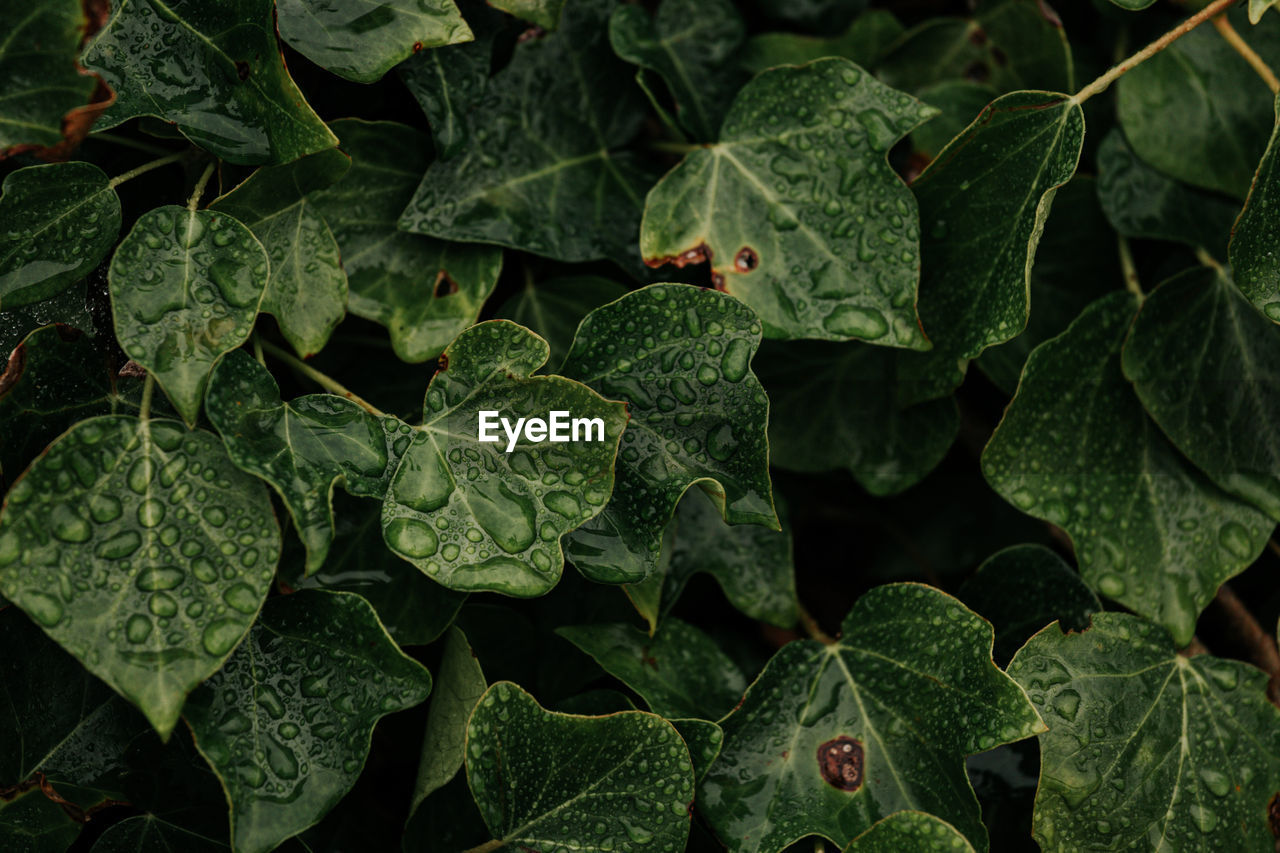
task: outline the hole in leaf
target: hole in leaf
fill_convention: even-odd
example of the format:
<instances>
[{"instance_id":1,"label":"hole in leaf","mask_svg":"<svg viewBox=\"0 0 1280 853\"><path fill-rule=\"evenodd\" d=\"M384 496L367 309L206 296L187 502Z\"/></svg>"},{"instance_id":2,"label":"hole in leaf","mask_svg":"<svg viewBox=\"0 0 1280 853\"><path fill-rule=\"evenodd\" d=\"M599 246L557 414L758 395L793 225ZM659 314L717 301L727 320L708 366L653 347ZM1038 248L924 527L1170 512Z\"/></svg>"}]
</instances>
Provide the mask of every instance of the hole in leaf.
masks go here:
<instances>
[{"instance_id":1,"label":"hole in leaf","mask_svg":"<svg viewBox=\"0 0 1280 853\"><path fill-rule=\"evenodd\" d=\"M843 735L821 744L817 752L817 760L822 778L833 787L845 791L856 791L862 785L864 752L861 743L852 737Z\"/></svg>"}]
</instances>

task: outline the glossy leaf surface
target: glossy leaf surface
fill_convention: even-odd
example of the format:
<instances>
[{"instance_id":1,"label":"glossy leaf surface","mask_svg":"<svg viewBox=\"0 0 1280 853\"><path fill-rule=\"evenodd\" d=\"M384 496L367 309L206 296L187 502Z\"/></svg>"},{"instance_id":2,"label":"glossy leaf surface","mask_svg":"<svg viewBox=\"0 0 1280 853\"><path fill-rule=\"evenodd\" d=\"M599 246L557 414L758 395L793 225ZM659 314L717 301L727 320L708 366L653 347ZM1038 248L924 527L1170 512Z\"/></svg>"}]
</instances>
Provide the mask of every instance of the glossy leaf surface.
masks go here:
<instances>
[{"instance_id":1,"label":"glossy leaf surface","mask_svg":"<svg viewBox=\"0 0 1280 853\"><path fill-rule=\"evenodd\" d=\"M1246 297L1271 320L1280 324L1280 263L1276 258L1277 250L1273 210L1280 202L1280 124L1278 124L1257 171L1245 207L1231 232L1230 260L1235 280Z\"/></svg>"},{"instance_id":2,"label":"glossy leaf surface","mask_svg":"<svg viewBox=\"0 0 1280 853\"><path fill-rule=\"evenodd\" d=\"M447 784L463 766L465 758L465 740L468 723L472 712L488 685L478 660L461 629L454 626L448 631L434 688L413 795L413 803L415 808L427 797Z\"/></svg>"},{"instance_id":3,"label":"glossy leaf surface","mask_svg":"<svg viewBox=\"0 0 1280 853\"><path fill-rule=\"evenodd\" d=\"M0 49L0 86L5 94L0 111L0 153L17 147L36 146L51 147L63 142L63 120L68 113L87 104L95 88L94 77L80 73L76 61L86 22L86 13L80 0L49 0L32 4L7 4L0 12L0 32L4 33L4 42Z\"/></svg>"},{"instance_id":4,"label":"glossy leaf surface","mask_svg":"<svg viewBox=\"0 0 1280 853\"><path fill-rule=\"evenodd\" d=\"M895 813L879 821L855 839L845 849L846 853L895 853L899 851L910 850L920 853L971 853L975 849L964 836L948 823L924 812L907 810Z\"/></svg>"},{"instance_id":5,"label":"glossy leaf surface","mask_svg":"<svg viewBox=\"0 0 1280 853\"><path fill-rule=\"evenodd\" d=\"M581 320L594 309L624 296L628 288L612 280L595 276L582 277L556 278L535 284L531 282L501 305L496 313L499 318L508 319L525 326L546 340L551 348L551 355L548 362L553 368L561 364L569 350Z\"/></svg>"},{"instance_id":6,"label":"glossy leaf surface","mask_svg":"<svg viewBox=\"0 0 1280 853\"><path fill-rule=\"evenodd\" d=\"M567 0L492 0L491 5L521 19L528 21L545 30L555 30L559 25L563 10L566 5Z\"/></svg>"}]
</instances>

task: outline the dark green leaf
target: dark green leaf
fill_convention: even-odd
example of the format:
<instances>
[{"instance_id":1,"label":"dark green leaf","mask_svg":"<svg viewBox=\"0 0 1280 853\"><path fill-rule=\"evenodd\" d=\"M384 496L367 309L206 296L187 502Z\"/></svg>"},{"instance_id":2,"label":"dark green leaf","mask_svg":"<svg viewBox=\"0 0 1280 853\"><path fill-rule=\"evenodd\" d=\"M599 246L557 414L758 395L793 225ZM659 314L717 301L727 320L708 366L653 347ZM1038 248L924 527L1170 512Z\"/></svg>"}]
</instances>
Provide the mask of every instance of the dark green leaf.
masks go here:
<instances>
[{"instance_id":1,"label":"dark green leaf","mask_svg":"<svg viewBox=\"0 0 1280 853\"><path fill-rule=\"evenodd\" d=\"M87 283L82 281L69 287L51 298L18 308L0 311L0 359L4 358L32 332L40 327L56 323L64 324L92 335L97 331L87 305Z\"/></svg>"},{"instance_id":2,"label":"dark green leaf","mask_svg":"<svg viewBox=\"0 0 1280 853\"><path fill-rule=\"evenodd\" d=\"M219 776L230 804L233 846L236 851L264 852L320 820L354 784L367 756L373 727L383 715L422 703L432 687L429 673L395 646L367 602L352 593L306 591L271 599L247 640L221 670L191 696L184 713L201 752Z\"/></svg>"},{"instance_id":3,"label":"dark green leaf","mask_svg":"<svg viewBox=\"0 0 1280 853\"><path fill-rule=\"evenodd\" d=\"M842 34L832 37L819 37L780 32L765 33L751 37L737 55L739 64L753 74L781 65L798 65L825 57L835 56L845 58L864 68L873 68L890 45L904 32L904 28L890 12L883 10L872 10L856 17Z\"/></svg>"},{"instance_id":4,"label":"dark green leaf","mask_svg":"<svg viewBox=\"0 0 1280 853\"><path fill-rule=\"evenodd\" d=\"M1277 199L1280 188L1280 123L1279 121L1256 173L1244 210L1231 233L1230 261L1237 284L1249 300L1275 322L1280 323L1280 261L1277 257L1277 241L1272 210L1280 203ZM1280 98L1277 98L1277 115L1280 116Z\"/></svg>"},{"instance_id":5,"label":"dark green leaf","mask_svg":"<svg viewBox=\"0 0 1280 853\"><path fill-rule=\"evenodd\" d=\"M436 680L413 793L414 810L429 796L446 785L464 764L466 732L471 713L488 686L477 658L461 629L454 627L448 631Z\"/></svg>"},{"instance_id":6,"label":"dark green leaf","mask_svg":"<svg viewBox=\"0 0 1280 853\"><path fill-rule=\"evenodd\" d=\"M612 280L596 276L575 276L548 280L537 284L527 280L524 288L504 302L496 313L497 317L511 320L525 326L547 340L551 350L548 365L559 366L568 352L580 322L593 309L622 297L627 293L627 288Z\"/></svg>"},{"instance_id":7,"label":"dark green leaf","mask_svg":"<svg viewBox=\"0 0 1280 853\"><path fill-rule=\"evenodd\" d=\"M716 723L701 719L675 719L669 721L676 728L688 748L693 766L695 784L700 784L718 756L723 743L723 732Z\"/></svg>"},{"instance_id":8,"label":"dark green leaf","mask_svg":"<svg viewBox=\"0 0 1280 853\"><path fill-rule=\"evenodd\" d=\"M747 0L747 5L754 7L768 19L775 22L785 23L808 30L838 29L847 26L855 15L862 13L868 4L868 0Z\"/></svg>"},{"instance_id":9,"label":"dark green leaf","mask_svg":"<svg viewBox=\"0 0 1280 853\"><path fill-rule=\"evenodd\" d=\"M913 298L919 274L918 221L912 195L886 161L888 150L899 138L933 114L932 108L884 86L847 60L832 57L803 66L773 69L760 74L737 95L721 130L719 143L693 150L651 190L646 202L639 247L649 266L710 262L716 287L739 297L757 311L770 337L871 340L886 345L925 349L928 345L920 329Z\"/></svg>"},{"instance_id":10,"label":"dark green leaf","mask_svg":"<svg viewBox=\"0 0 1280 853\"><path fill-rule=\"evenodd\" d=\"M59 804L44 795L37 786L15 795L13 800L0 800L0 844L7 850L21 851L25 853L64 853L80 834L80 825L71 820Z\"/></svg>"},{"instance_id":11,"label":"dark green leaf","mask_svg":"<svg viewBox=\"0 0 1280 853\"><path fill-rule=\"evenodd\" d=\"M1256 25L1261 21L1263 15L1267 9L1275 7L1277 0L1249 0L1248 10L1250 22Z\"/></svg>"},{"instance_id":12,"label":"dark green leaf","mask_svg":"<svg viewBox=\"0 0 1280 853\"><path fill-rule=\"evenodd\" d=\"M43 0L35 3L7 3L0 10L0 33L4 34L0 52L0 91L4 92L3 106L0 110L0 152L29 147L52 147L63 142L63 120L69 113L88 104L96 86L93 76L81 73L75 62L88 20L85 7L80 0Z\"/></svg>"},{"instance_id":13,"label":"dark green leaf","mask_svg":"<svg viewBox=\"0 0 1280 853\"><path fill-rule=\"evenodd\" d=\"M561 22L562 11L566 4L566 0L488 0L490 5L530 22L546 30L555 30Z\"/></svg>"},{"instance_id":14,"label":"dark green leaf","mask_svg":"<svg viewBox=\"0 0 1280 853\"><path fill-rule=\"evenodd\" d=\"M984 108L998 96L998 91L990 85L966 80L945 80L923 88L919 93L921 100L940 111L938 115L912 132L912 142L915 152L927 162L933 160L953 138L961 134Z\"/></svg>"},{"instance_id":15,"label":"dark green leaf","mask_svg":"<svg viewBox=\"0 0 1280 853\"><path fill-rule=\"evenodd\" d=\"M856 838L845 848L844 853L898 853L909 850L915 853L973 853L974 848L966 838L952 826L939 818L924 812L904 810L881 819Z\"/></svg>"},{"instance_id":16,"label":"dark green leaf","mask_svg":"<svg viewBox=\"0 0 1280 853\"><path fill-rule=\"evenodd\" d=\"M228 849L226 845L152 814L147 814L128 818L107 828L93 846L92 853L172 853L177 850L186 853L219 853Z\"/></svg>"}]
</instances>

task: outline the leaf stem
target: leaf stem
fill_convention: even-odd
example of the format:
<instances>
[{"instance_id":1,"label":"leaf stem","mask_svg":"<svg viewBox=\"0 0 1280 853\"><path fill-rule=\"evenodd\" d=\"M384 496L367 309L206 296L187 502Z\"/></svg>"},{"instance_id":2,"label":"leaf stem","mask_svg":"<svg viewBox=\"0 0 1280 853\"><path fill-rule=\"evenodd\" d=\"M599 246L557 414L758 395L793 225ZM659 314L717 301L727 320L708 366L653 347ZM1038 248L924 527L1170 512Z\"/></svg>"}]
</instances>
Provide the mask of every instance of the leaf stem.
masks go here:
<instances>
[{"instance_id":1,"label":"leaf stem","mask_svg":"<svg viewBox=\"0 0 1280 853\"><path fill-rule=\"evenodd\" d=\"M1211 255L1202 247L1196 247L1195 251L1195 255L1198 261L1205 266L1220 271L1222 270L1222 264Z\"/></svg>"},{"instance_id":2,"label":"leaf stem","mask_svg":"<svg viewBox=\"0 0 1280 853\"><path fill-rule=\"evenodd\" d=\"M154 390L155 380L153 375L148 371L144 382L139 409L139 416L141 420L149 420L152 399Z\"/></svg>"},{"instance_id":3,"label":"leaf stem","mask_svg":"<svg viewBox=\"0 0 1280 853\"><path fill-rule=\"evenodd\" d=\"M252 336L252 344L255 358L259 364L265 367L265 361L262 344L258 333L255 331Z\"/></svg>"},{"instance_id":4,"label":"leaf stem","mask_svg":"<svg viewBox=\"0 0 1280 853\"><path fill-rule=\"evenodd\" d=\"M1071 99L1077 104L1082 104L1090 98L1104 91L1117 79L1130 70L1166 48L1175 41L1205 22L1224 12L1239 0L1215 0L1209 5L1139 51L1117 64L1076 93Z\"/></svg>"},{"instance_id":5,"label":"leaf stem","mask_svg":"<svg viewBox=\"0 0 1280 853\"><path fill-rule=\"evenodd\" d=\"M834 645L837 641L823 631L817 621L809 611L801 604L797 603L798 614L800 621L806 632L811 638L820 642L825 645Z\"/></svg>"},{"instance_id":6,"label":"leaf stem","mask_svg":"<svg viewBox=\"0 0 1280 853\"><path fill-rule=\"evenodd\" d=\"M328 391L352 401L372 414L380 416L386 414L363 399L329 376L317 370L287 351L267 341L259 341L258 344L262 350L289 365Z\"/></svg>"},{"instance_id":7,"label":"leaf stem","mask_svg":"<svg viewBox=\"0 0 1280 853\"><path fill-rule=\"evenodd\" d=\"M494 839L464 851L464 853L490 853L490 851L498 850L506 845L505 841Z\"/></svg>"},{"instance_id":8,"label":"leaf stem","mask_svg":"<svg viewBox=\"0 0 1280 853\"><path fill-rule=\"evenodd\" d=\"M187 205L189 211L194 212L196 211L200 198L203 194L216 166L216 162L210 162L197 182Z\"/></svg>"},{"instance_id":9,"label":"leaf stem","mask_svg":"<svg viewBox=\"0 0 1280 853\"><path fill-rule=\"evenodd\" d=\"M1214 600L1226 617L1229 628L1238 641L1249 649L1251 661L1271 677L1268 693L1273 704L1280 698L1280 653L1275 638L1261 626L1253 614L1243 603L1230 587L1224 584L1219 589Z\"/></svg>"},{"instance_id":10,"label":"leaf stem","mask_svg":"<svg viewBox=\"0 0 1280 853\"><path fill-rule=\"evenodd\" d=\"M109 187L114 188L132 179L152 170L180 160L187 156L188 152L182 151L167 155L145 163L133 169L127 171L109 180Z\"/></svg>"},{"instance_id":11,"label":"leaf stem","mask_svg":"<svg viewBox=\"0 0 1280 853\"><path fill-rule=\"evenodd\" d=\"M1118 236L1118 252L1126 289L1142 300L1146 298L1141 285L1128 239L1123 236Z\"/></svg>"},{"instance_id":12,"label":"leaf stem","mask_svg":"<svg viewBox=\"0 0 1280 853\"><path fill-rule=\"evenodd\" d=\"M667 153L686 154L707 147L706 145L689 143L684 143L669 141L654 141L647 144L651 150Z\"/></svg>"},{"instance_id":13,"label":"leaf stem","mask_svg":"<svg viewBox=\"0 0 1280 853\"><path fill-rule=\"evenodd\" d=\"M1280 94L1280 80L1259 54L1244 40L1232 25L1224 13L1212 19L1212 23L1218 32L1253 69L1263 80L1268 86L1273 94Z\"/></svg>"}]
</instances>

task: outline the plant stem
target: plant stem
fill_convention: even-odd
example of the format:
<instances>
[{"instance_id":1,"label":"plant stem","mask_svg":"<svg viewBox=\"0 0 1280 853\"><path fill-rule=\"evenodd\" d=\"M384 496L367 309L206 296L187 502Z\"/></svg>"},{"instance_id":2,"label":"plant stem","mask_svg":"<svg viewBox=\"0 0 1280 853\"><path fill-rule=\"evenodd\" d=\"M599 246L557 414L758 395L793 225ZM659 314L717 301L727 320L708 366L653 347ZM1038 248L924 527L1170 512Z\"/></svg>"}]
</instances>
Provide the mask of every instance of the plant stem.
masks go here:
<instances>
[{"instance_id":1,"label":"plant stem","mask_svg":"<svg viewBox=\"0 0 1280 853\"><path fill-rule=\"evenodd\" d=\"M1202 247L1195 248L1195 255L1198 261L1203 265L1219 271L1222 269L1222 264L1211 255Z\"/></svg>"},{"instance_id":2,"label":"plant stem","mask_svg":"<svg viewBox=\"0 0 1280 853\"><path fill-rule=\"evenodd\" d=\"M350 400L374 415L383 415L384 413L330 377L312 367L285 350L267 341L260 341L259 345L263 351L290 365L326 390Z\"/></svg>"},{"instance_id":3,"label":"plant stem","mask_svg":"<svg viewBox=\"0 0 1280 853\"><path fill-rule=\"evenodd\" d=\"M1273 94L1280 94L1280 80L1275 73L1267 64L1239 34L1232 25L1224 13L1212 19L1212 23L1219 33L1253 69L1263 80L1268 86Z\"/></svg>"},{"instance_id":4,"label":"plant stem","mask_svg":"<svg viewBox=\"0 0 1280 853\"><path fill-rule=\"evenodd\" d=\"M206 168L196 184L187 206L189 211L195 212L199 201L204 192L208 182L212 175L216 166L216 162L211 162Z\"/></svg>"},{"instance_id":5,"label":"plant stem","mask_svg":"<svg viewBox=\"0 0 1280 853\"><path fill-rule=\"evenodd\" d=\"M1255 617L1226 584L1219 588L1214 600L1226 617L1229 628L1237 640L1249 649L1252 662L1271 677L1266 694L1272 703L1280 707L1280 651L1273 636L1260 625Z\"/></svg>"},{"instance_id":6,"label":"plant stem","mask_svg":"<svg viewBox=\"0 0 1280 853\"><path fill-rule=\"evenodd\" d=\"M1126 288L1141 300L1145 298L1134 261L1130 245L1126 237L1118 236L1118 251Z\"/></svg>"},{"instance_id":7,"label":"plant stem","mask_svg":"<svg viewBox=\"0 0 1280 853\"><path fill-rule=\"evenodd\" d=\"M143 387L139 409L139 417L143 420L148 420L150 416L150 411L155 382L154 376L148 371Z\"/></svg>"},{"instance_id":8,"label":"plant stem","mask_svg":"<svg viewBox=\"0 0 1280 853\"><path fill-rule=\"evenodd\" d=\"M182 159L187 155L187 151L183 151L170 154L148 162L110 179L109 186L114 188L132 179L152 170Z\"/></svg>"},{"instance_id":9,"label":"plant stem","mask_svg":"<svg viewBox=\"0 0 1280 853\"><path fill-rule=\"evenodd\" d=\"M648 147L652 150L665 153L686 154L709 146L698 144L665 141L655 141L648 144Z\"/></svg>"},{"instance_id":10,"label":"plant stem","mask_svg":"<svg viewBox=\"0 0 1280 853\"><path fill-rule=\"evenodd\" d=\"M489 853L492 851L497 850L505 846L506 842L497 839L493 839L480 845L471 848L463 853Z\"/></svg>"},{"instance_id":11,"label":"plant stem","mask_svg":"<svg viewBox=\"0 0 1280 853\"><path fill-rule=\"evenodd\" d=\"M823 632L816 619L801 604L797 604L799 619L806 632L811 638L820 642L826 645L834 645L836 642L831 636Z\"/></svg>"},{"instance_id":12,"label":"plant stem","mask_svg":"<svg viewBox=\"0 0 1280 853\"><path fill-rule=\"evenodd\" d=\"M252 344L255 358L259 364L265 367L265 361L262 344L258 334L255 331L252 336Z\"/></svg>"},{"instance_id":13,"label":"plant stem","mask_svg":"<svg viewBox=\"0 0 1280 853\"><path fill-rule=\"evenodd\" d=\"M1082 104L1090 98L1104 91L1117 79L1130 70L1166 48L1176 40L1205 22L1224 12L1239 0L1216 0L1212 3L1136 53L1116 65L1076 93L1071 99L1077 104Z\"/></svg>"}]
</instances>

